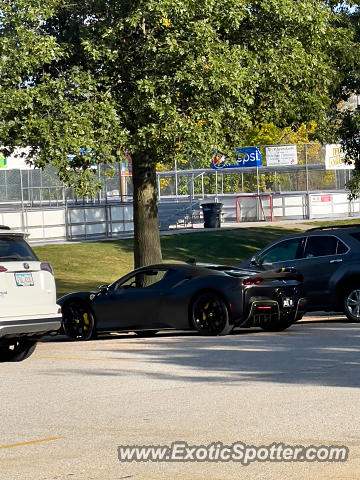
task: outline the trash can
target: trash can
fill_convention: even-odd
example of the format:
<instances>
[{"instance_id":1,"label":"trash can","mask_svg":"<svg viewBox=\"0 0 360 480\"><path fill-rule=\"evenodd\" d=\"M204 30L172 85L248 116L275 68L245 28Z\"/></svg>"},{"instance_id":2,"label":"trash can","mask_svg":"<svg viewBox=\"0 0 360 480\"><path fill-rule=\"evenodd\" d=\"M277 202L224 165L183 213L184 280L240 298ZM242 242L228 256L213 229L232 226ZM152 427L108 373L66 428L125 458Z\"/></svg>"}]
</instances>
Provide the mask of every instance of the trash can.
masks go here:
<instances>
[{"instance_id":1,"label":"trash can","mask_svg":"<svg viewBox=\"0 0 360 480\"><path fill-rule=\"evenodd\" d=\"M203 212L204 224L204 228L220 228L221 224L221 219L222 203L205 203L201 205Z\"/></svg>"}]
</instances>

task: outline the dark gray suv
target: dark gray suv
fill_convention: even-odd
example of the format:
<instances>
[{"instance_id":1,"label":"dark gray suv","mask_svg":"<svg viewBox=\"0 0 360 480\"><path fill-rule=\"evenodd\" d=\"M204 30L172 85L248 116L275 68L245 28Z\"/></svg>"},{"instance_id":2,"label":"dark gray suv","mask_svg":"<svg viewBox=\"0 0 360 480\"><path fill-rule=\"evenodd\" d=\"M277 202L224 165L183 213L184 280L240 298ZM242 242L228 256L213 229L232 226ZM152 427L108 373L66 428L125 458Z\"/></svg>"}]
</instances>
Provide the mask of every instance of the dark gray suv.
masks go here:
<instances>
[{"instance_id":1,"label":"dark gray suv","mask_svg":"<svg viewBox=\"0 0 360 480\"><path fill-rule=\"evenodd\" d=\"M360 322L360 225L343 225L339 226L315 228L279 241L263 249L241 267L245 266L259 270L264 270L285 267L294 267L303 275L305 294L308 300L307 311L323 310L328 311L344 312L350 321Z\"/></svg>"}]
</instances>

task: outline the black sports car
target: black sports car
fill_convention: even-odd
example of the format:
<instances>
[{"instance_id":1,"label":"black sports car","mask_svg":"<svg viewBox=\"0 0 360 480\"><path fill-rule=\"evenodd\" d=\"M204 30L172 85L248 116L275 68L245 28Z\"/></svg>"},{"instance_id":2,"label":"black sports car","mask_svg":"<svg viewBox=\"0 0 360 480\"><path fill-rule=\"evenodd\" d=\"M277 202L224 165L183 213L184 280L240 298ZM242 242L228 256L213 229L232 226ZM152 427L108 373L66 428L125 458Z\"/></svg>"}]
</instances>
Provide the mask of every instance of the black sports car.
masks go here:
<instances>
[{"instance_id":1,"label":"black sports car","mask_svg":"<svg viewBox=\"0 0 360 480\"><path fill-rule=\"evenodd\" d=\"M305 301L302 297L301 277L293 268L259 273L229 266L184 264L169 263L140 268L128 274L111 284L99 287L99 291L71 293L58 299L63 311L63 329L65 334L76 340L87 340L102 332L135 332L141 336L151 336L161 329L196 330L205 335L226 335L236 326L245 327L259 326L265 330L278 331L285 329L302 316L304 312Z\"/></svg>"}]
</instances>

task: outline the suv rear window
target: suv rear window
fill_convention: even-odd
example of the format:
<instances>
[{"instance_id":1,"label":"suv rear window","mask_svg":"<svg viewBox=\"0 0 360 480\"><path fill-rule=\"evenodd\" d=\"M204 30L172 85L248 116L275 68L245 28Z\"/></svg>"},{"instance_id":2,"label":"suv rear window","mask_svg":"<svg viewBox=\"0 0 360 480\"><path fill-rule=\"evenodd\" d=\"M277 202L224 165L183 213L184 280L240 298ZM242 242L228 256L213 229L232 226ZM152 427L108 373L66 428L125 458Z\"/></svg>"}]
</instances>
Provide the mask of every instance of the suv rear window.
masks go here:
<instances>
[{"instance_id":1,"label":"suv rear window","mask_svg":"<svg viewBox=\"0 0 360 480\"><path fill-rule=\"evenodd\" d=\"M10 236L7 237L2 235L0 237L0 261L12 261L25 260L36 261L38 260L35 254L30 247L22 237Z\"/></svg>"},{"instance_id":2,"label":"suv rear window","mask_svg":"<svg viewBox=\"0 0 360 480\"><path fill-rule=\"evenodd\" d=\"M322 235L320 236L310 236L307 241L305 249L305 258L313 257L326 256L338 254L345 253L348 249L344 243L335 236L328 236Z\"/></svg>"}]
</instances>

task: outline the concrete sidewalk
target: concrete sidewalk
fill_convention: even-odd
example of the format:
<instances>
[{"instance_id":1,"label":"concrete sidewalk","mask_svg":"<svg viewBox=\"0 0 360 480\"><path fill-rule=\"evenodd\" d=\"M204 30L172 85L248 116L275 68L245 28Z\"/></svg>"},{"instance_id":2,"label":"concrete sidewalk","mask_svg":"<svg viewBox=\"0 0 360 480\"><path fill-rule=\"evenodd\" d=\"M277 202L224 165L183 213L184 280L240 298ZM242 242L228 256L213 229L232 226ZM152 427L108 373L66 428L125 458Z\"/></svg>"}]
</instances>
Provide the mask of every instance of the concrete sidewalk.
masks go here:
<instances>
[{"instance_id":1,"label":"concrete sidewalk","mask_svg":"<svg viewBox=\"0 0 360 480\"><path fill-rule=\"evenodd\" d=\"M304 220L278 220L274 221L262 221L240 222L222 222L220 228L214 229L205 229L202 223L194 224L193 228L187 230L193 231L194 229L207 231L227 229L244 228L264 227L283 228L306 230L310 228L314 228L314 225L310 223L315 221L314 220L308 221L308 223ZM340 219L330 219L333 220L342 220Z\"/></svg>"}]
</instances>

